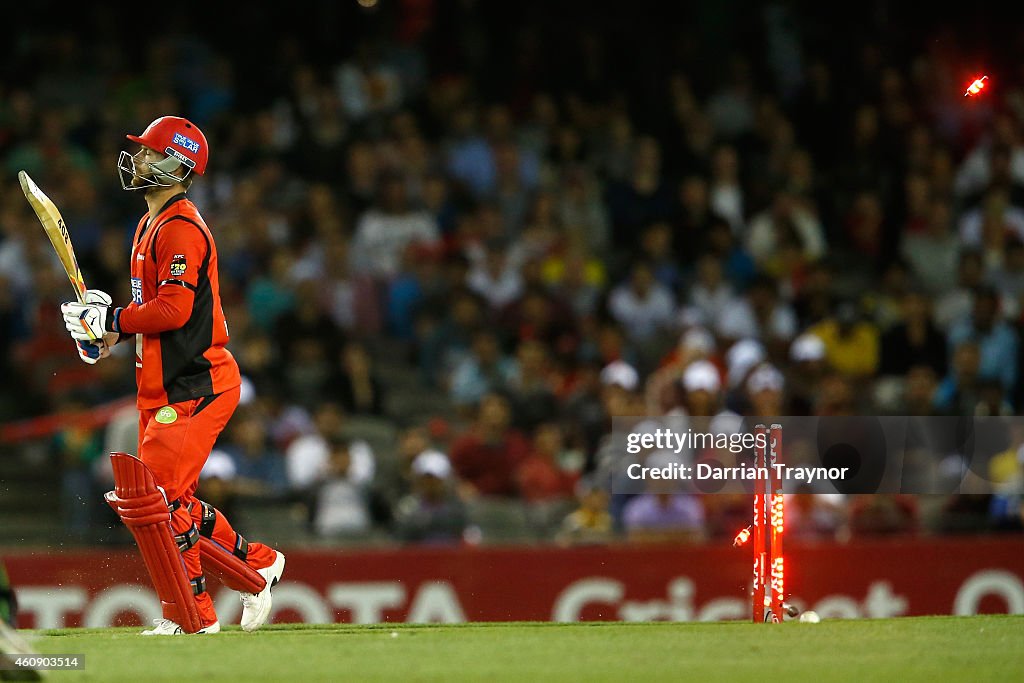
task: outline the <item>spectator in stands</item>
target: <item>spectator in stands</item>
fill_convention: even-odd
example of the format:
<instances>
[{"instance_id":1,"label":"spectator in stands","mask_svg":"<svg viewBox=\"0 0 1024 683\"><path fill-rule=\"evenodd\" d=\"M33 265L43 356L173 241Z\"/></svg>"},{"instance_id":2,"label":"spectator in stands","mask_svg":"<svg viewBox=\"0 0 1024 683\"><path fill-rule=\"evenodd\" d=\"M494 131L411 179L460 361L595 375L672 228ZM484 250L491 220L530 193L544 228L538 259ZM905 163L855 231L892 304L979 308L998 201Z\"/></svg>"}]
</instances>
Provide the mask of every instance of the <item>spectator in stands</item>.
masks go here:
<instances>
[{"instance_id":1,"label":"spectator in stands","mask_svg":"<svg viewBox=\"0 0 1024 683\"><path fill-rule=\"evenodd\" d=\"M609 295L608 304L609 311L614 318L623 328L631 339L638 342L648 341L656 335L670 329L675 317L676 305L674 296L670 290L655 279L652 267L647 262L637 262L632 265L629 279L615 287Z\"/></svg>"},{"instance_id":2,"label":"spectator in stands","mask_svg":"<svg viewBox=\"0 0 1024 683\"><path fill-rule=\"evenodd\" d=\"M564 429L556 422L546 422L538 426L534 433L532 447L526 457L517 468L516 476L521 497L528 502L545 502L563 500L572 497L583 464L581 455L566 448Z\"/></svg>"},{"instance_id":3,"label":"spectator in stands","mask_svg":"<svg viewBox=\"0 0 1024 683\"><path fill-rule=\"evenodd\" d=\"M969 198L982 192L992 184L993 157L1002 155L1006 158L1001 162L996 162L997 167L1001 164L1015 183L1024 183L1024 147L1022 147L1019 125L1008 111L998 113L994 116L989 133L973 145L957 171L955 182L955 190L957 198Z\"/></svg>"},{"instance_id":4,"label":"spectator in stands","mask_svg":"<svg viewBox=\"0 0 1024 683\"><path fill-rule=\"evenodd\" d=\"M496 333L491 328L482 328L473 333L471 352L462 358L452 371L449 382L449 392L451 399L457 407L465 411L471 410L487 392L503 391L517 372L516 360L506 354Z\"/></svg>"},{"instance_id":5,"label":"spectator in stands","mask_svg":"<svg viewBox=\"0 0 1024 683\"><path fill-rule=\"evenodd\" d=\"M507 399L500 394L487 393L479 401L474 421L466 431L453 442L450 454L451 463L458 478L460 490L466 498L479 496L516 497L519 493L515 475L516 470L529 453L529 445L523 435L511 428L511 410Z\"/></svg>"},{"instance_id":6,"label":"spectator in stands","mask_svg":"<svg viewBox=\"0 0 1024 683\"><path fill-rule=\"evenodd\" d=\"M750 373L761 363L769 358L768 351L762 343L752 338L739 340L730 346L726 353L726 369L727 389L730 395L744 392L744 385ZM737 402L743 404L742 400Z\"/></svg>"},{"instance_id":7,"label":"spectator in stands","mask_svg":"<svg viewBox=\"0 0 1024 683\"><path fill-rule=\"evenodd\" d=\"M993 500L993 495L986 493L959 493L948 496L940 508L935 524L937 531L944 534L983 533L991 530L991 523L990 516Z\"/></svg>"},{"instance_id":8,"label":"spectator in stands","mask_svg":"<svg viewBox=\"0 0 1024 683\"><path fill-rule=\"evenodd\" d=\"M227 437L219 449L228 456L234 469L233 488L239 493L256 496L275 497L284 493L288 485L284 457L274 446L270 438L267 417L249 405L239 407L229 424Z\"/></svg>"},{"instance_id":9,"label":"spectator in stands","mask_svg":"<svg viewBox=\"0 0 1024 683\"><path fill-rule=\"evenodd\" d=\"M997 380L1002 383L1004 389L1009 390L1017 380L1017 372L1019 338L1015 329L1002 319L999 309L999 299L997 294L991 287L979 287L976 291L971 315L954 323L949 332L949 345L952 350L965 341L971 340L977 343L980 355L980 360L978 368L979 378Z\"/></svg>"},{"instance_id":10,"label":"spectator in stands","mask_svg":"<svg viewBox=\"0 0 1024 683\"><path fill-rule=\"evenodd\" d=\"M954 323L958 323L969 315L973 307L974 293L977 288L983 285L985 270L983 259L979 250L963 249L959 252L956 282L955 286L937 299L934 308L936 322L943 331L948 332Z\"/></svg>"},{"instance_id":11,"label":"spectator in stands","mask_svg":"<svg viewBox=\"0 0 1024 683\"><path fill-rule=\"evenodd\" d=\"M442 264L443 253L441 245L412 244L406 247L400 272L390 284L386 294L385 314L387 323L387 330L396 337L404 341L415 341L417 317L443 297L447 291Z\"/></svg>"},{"instance_id":12,"label":"spectator in stands","mask_svg":"<svg viewBox=\"0 0 1024 683\"><path fill-rule=\"evenodd\" d=\"M576 493L579 507L564 519L556 537L557 542L562 545L590 545L607 543L614 539L613 521L608 509L609 495L605 489L589 480L579 480Z\"/></svg>"},{"instance_id":13,"label":"spectator in stands","mask_svg":"<svg viewBox=\"0 0 1024 683\"><path fill-rule=\"evenodd\" d=\"M767 347L782 349L788 348L789 342L798 333L796 316L791 306L779 296L777 281L766 275L759 275L753 280L741 299L735 304L720 314L716 330L717 334L729 343L748 338L758 339Z\"/></svg>"},{"instance_id":14,"label":"spectator in stands","mask_svg":"<svg viewBox=\"0 0 1024 683\"><path fill-rule=\"evenodd\" d=\"M623 181L610 183L607 192L607 202L611 216L614 248L628 250L634 246L635 231L654 222L671 219L673 209L671 191L662 174L661 148L657 140L649 136L638 137L633 151L631 175Z\"/></svg>"},{"instance_id":15,"label":"spectator in stands","mask_svg":"<svg viewBox=\"0 0 1024 683\"><path fill-rule=\"evenodd\" d=\"M721 260L725 274L730 283L739 291L744 291L754 278L757 272L755 263L735 234L727 221L721 217L715 216L711 220L701 251L714 256Z\"/></svg>"},{"instance_id":16,"label":"spectator in stands","mask_svg":"<svg viewBox=\"0 0 1024 683\"><path fill-rule=\"evenodd\" d=\"M880 346L880 362L878 370L882 375L905 375L912 366L923 364L932 368L937 375L944 375L947 364L947 349L945 336L939 331L933 320L929 307L929 301L921 291L911 289L902 298L902 320L882 335Z\"/></svg>"},{"instance_id":17,"label":"spectator in stands","mask_svg":"<svg viewBox=\"0 0 1024 683\"><path fill-rule=\"evenodd\" d=\"M703 241L710 230L715 217L712 213L710 205L709 188L707 180L700 174L692 173L686 175L679 184L676 210L677 214L673 219L674 226L683 243L689 243ZM692 260L693 254L685 254L681 256L688 261Z\"/></svg>"},{"instance_id":18,"label":"spectator in stands","mask_svg":"<svg viewBox=\"0 0 1024 683\"><path fill-rule=\"evenodd\" d=\"M434 387L440 386L464 355L469 353L473 334L484 322L485 304L480 297L466 287L451 290L448 303L440 317L435 317L430 311L425 311L417 318L416 333L418 363L425 384Z\"/></svg>"},{"instance_id":19,"label":"spectator in stands","mask_svg":"<svg viewBox=\"0 0 1024 683\"><path fill-rule=\"evenodd\" d=\"M309 494L330 470L331 443L343 438L344 432L345 413L338 402L325 402L315 410L312 430L295 438L289 445L285 453L285 462L288 484L292 491L301 494ZM345 441L350 462L347 472L354 484L361 485L372 480L375 470L375 455L366 441L356 440L351 442Z\"/></svg>"},{"instance_id":20,"label":"spectator in stands","mask_svg":"<svg viewBox=\"0 0 1024 683\"><path fill-rule=\"evenodd\" d=\"M316 481L313 527L318 535L326 537L357 535L364 533L370 528L370 517L366 491L368 482L353 471L354 461L352 456L350 440L339 433L333 433L327 439L328 451L326 465L321 477Z\"/></svg>"},{"instance_id":21,"label":"spectator in stands","mask_svg":"<svg viewBox=\"0 0 1024 683\"><path fill-rule=\"evenodd\" d=\"M817 260L824 254L826 246L822 226L816 215L797 200L786 187L782 186L775 190L771 207L757 214L751 219L747 239L747 250L761 269L777 276L790 270L782 261L783 249L790 245L795 246L802 264Z\"/></svg>"},{"instance_id":22,"label":"spectator in stands","mask_svg":"<svg viewBox=\"0 0 1024 683\"><path fill-rule=\"evenodd\" d=\"M346 115L350 119L356 121L394 111L401 103L403 99L402 82L396 70L382 59L380 46L373 38L363 38L357 43L354 56L340 65L335 74L335 84Z\"/></svg>"},{"instance_id":23,"label":"spectator in stands","mask_svg":"<svg viewBox=\"0 0 1024 683\"><path fill-rule=\"evenodd\" d=\"M1003 186L993 186L985 192L981 204L963 214L959 224L959 235L962 244L970 248L979 248L984 245L986 237L986 224L994 224L1000 239L1013 235L1019 240L1024 240L1024 209L1011 203L1010 192Z\"/></svg>"},{"instance_id":24,"label":"spectator in stands","mask_svg":"<svg viewBox=\"0 0 1024 683\"><path fill-rule=\"evenodd\" d=\"M404 250L409 244L420 242L430 245L439 242L440 234L434 217L428 211L412 208L408 199L405 178L393 171L384 171L379 178L377 198L374 205L360 216L356 225L350 257L351 269L357 273L367 273L386 285L397 275Z\"/></svg>"},{"instance_id":25,"label":"spectator in stands","mask_svg":"<svg viewBox=\"0 0 1024 683\"><path fill-rule=\"evenodd\" d=\"M880 333L884 333L888 331L895 325L902 321L904 313L904 299L913 287L908 266L899 257L890 260L882 269L880 275L880 282L874 295L865 303L864 310L866 316L874 322Z\"/></svg>"},{"instance_id":26,"label":"spectator in stands","mask_svg":"<svg viewBox=\"0 0 1024 683\"><path fill-rule=\"evenodd\" d=\"M957 263L961 245L958 237L953 230L951 219L952 209L948 198L939 195L931 199L924 230L914 233L903 233L900 253L909 265L916 279L930 296L935 296L943 294L955 286L957 278Z\"/></svg>"},{"instance_id":27,"label":"spectator in stands","mask_svg":"<svg viewBox=\"0 0 1024 683\"><path fill-rule=\"evenodd\" d=\"M729 144L721 144L715 150L711 158L710 203L713 212L727 221L734 235L741 236L746 232L746 211L743 188L740 176L740 161L736 148Z\"/></svg>"},{"instance_id":28,"label":"spectator in stands","mask_svg":"<svg viewBox=\"0 0 1024 683\"><path fill-rule=\"evenodd\" d=\"M680 265L680 258L673 243L673 235L671 225L666 221L658 221L645 226L640 234L639 246L640 258L649 264L656 281L662 285L676 297L681 291L683 282L683 271Z\"/></svg>"},{"instance_id":29,"label":"spectator in stands","mask_svg":"<svg viewBox=\"0 0 1024 683\"><path fill-rule=\"evenodd\" d=\"M1006 241L1003 261L1001 265L990 274L990 283L996 290L1001 300L1002 308L1009 319L1020 319L1024 311L1024 242L1016 238L1011 238Z\"/></svg>"},{"instance_id":30,"label":"spectator in stands","mask_svg":"<svg viewBox=\"0 0 1024 683\"><path fill-rule=\"evenodd\" d=\"M992 494L988 514L991 528L1000 531L1012 531L1019 532L1024 530L1024 423L1019 419L1010 420L1011 441L1008 448L992 457L988 464L988 480L992 486Z\"/></svg>"},{"instance_id":31,"label":"spectator in stands","mask_svg":"<svg viewBox=\"0 0 1024 683\"><path fill-rule=\"evenodd\" d=\"M831 368L840 373L854 379L869 377L877 370L879 362L879 333L874 324L864 318L856 303L852 301L846 301L839 304L834 315L808 330L822 340L826 349L826 357Z\"/></svg>"},{"instance_id":32,"label":"spectator in stands","mask_svg":"<svg viewBox=\"0 0 1024 683\"><path fill-rule=\"evenodd\" d=\"M412 492L413 480L411 465L416 456L425 451L434 448L436 444L427 425L419 421L414 421L403 426L397 433L394 453L380 459L375 470L375 476L370 483L369 496L371 511L374 521L386 525L391 524L399 500Z\"/></svg>"},{"instance_id":33,"label":"spectator in stands","mask_svg":"<svg viewBox=\"0 0 1024 683\"><path fill-rule=\"evenodd\" d=\"M237 469L231 455L219 448L214 448L202 469L196 497L208 503L227 516L237 510L237 506L240 495L251 493L244 490L244 486L237 478ZM256 496L263 492L259 491ZM282 484L287 483L282 480Z\"/></svg>"},{"instance_id":34,"label":"spectator in stands","mask_svg":"<svg viewBox=\"0 0 1024 683\"><path fill-rule=\"evenodd\" d=\"M351 340L339 349L339 357L332 376L331 385L334 389L346 414L383 416L385 398L384 385L374 367L369 351L363 343Z\"/></svg>"},{"instance_id":35,"label":"spectator in stands","mask_svg":"<svg viewBox=\"0 0 1024 683\"><path fill-rule=\"evenodd\" d=\"M750 416L769 417L777 417L788 413L785 409L784 377L776 367L766 363L760 365L750 374L745 384L749 400L749 412Z\"/></svg>"},{"instance_id":36,"label":"spectator in stands","mask_svg":"<svg viewBox=\"0 0 1024 683\"><path fill-rule=\"evenodd\" d=\"M854 496L850 506L849 519L849 531L854 538L877 536L907 535L916 533L920 526L920 512L916 498L906 494L890 494L874 493Z\"/></svg>"},{"instance_id":37,"label":"spectator in stands","mask_svg":"<svg viewBox=\"0 0 1024 683\"><path fill-rule=\"evenodd\" d=\"M807 484L801 484L795 493L786 496L785 515L785 528L786 538L816 540L838 540L848 525L845 517L843 496L839 494L815 494Z\"/></svg>"},{"instance_id":38,"label":"spectator in stands","mask_svg":"<svg viewBox=\"0 0 1024 683\"><path fill-rule=\"evenodd\" d=\"M632 543L665 542L694 542L703 539L705 516L701 500L697 495L680 493L677 482L672 480L652 480L647 483L646 492L631 499L623 510L623 523L627 540ZM668 454L656 453L649 457L644 466L655 467L663 466L676 457Z\"/></svg>"},{"instance_id":39,"label":"spectator in stands","mask_svg":"<svg viewBox=\"0 0 1024 683\"><path fill-rule=\"evenodd\" d=\"M546 345L535 339L524 339L516 348L514 369L504 385L513 410L513 424L524 431L531 431L542 422L557 414L559 407L555 389L557 377L550 351Z\"/></svg>"},{"instance_id":40,"label":"spectator in stands","mask_svg":"<svg viewBox=\"0 0 1024 683\"><path fill-rule=\"evenodd\" d=\"M718 368L708 360L695 360L686 366L679 381L683 391L682 406L682 412L686 415L694 417L709 417L718 414L722 407L721 380Z\"/></svg>"},{"instance_id":41,"label":"spectator in stands","mask_svg":"<svg viewBox=\"0 0 1024 683\"><path fill-rule=\"evenodd\" d=\"M598 182L584 165L574 164L564 172L561 196L557 199L559 216L562 224L568 227L577 229L583 241L597 254L605 254L610 240L610 220L607 207L601 200Z\"/></svg>"},{"instance_id":42,"label":"spectator in stands","mask_svg":"<svg viewBox=\"0 0 1024 683\"><path fill-rule=\"evenodd\" d=\"M455 492L452 482L452 469L448 458L437 450L425 450L411 462L411 473L413 477L413 491L398 502L396 509L394 528L398 539L408 543L433 544L448 544L461 542L467 523L467 517L464 505Z\"/></svg>"},{"instance_id":43,"label":"spectator in stands","mask_svg":"<svg viewBox=\"0 0 1024 683\"><path fill-rule=\"evenodd\" d=\"M466 283L468 287L487 301L492 310L499 310L520 297L523 289L523 283L517 263L510 256L507 241L502 238L492 238L485 243L483 254L471 268Z\"/></svg>"},{"instance_id":44,"label":"spectator in stands","mask_svg":"<svg viewBox=\"0 0 1024 683\"><path fill-rule=\"evenodd\" d=\"M980 348L977 342L967 340L959 343L954 349L948 374L938 386L933 400L936 410L945 415L973 415L976 407L981 398L980 355Z\"/></svg>"},{"instance_id":45,"label":"spectator in stands","mask_svg":"<svg viewBox=\"0 0 1024 683\"><path fill-rule=\"evenodd\" d=\"M63 415L62 428L53 436L52 446L61 474L61 508L65 529L75 540L86 540L91 533L98 507L96 503L101 497L94 485L92 474L92 462L102 456L102 431L89 425L84 411L89 402L84 396L72 394L63 399L61 406Z\"/></svg>"},{"instance_id":46,"label":"spectator in stands","mask_svg":"<svg viewBox=\"0 0 1024 683\"><path fill-rule=\"evenodd\" d=\"M683 410L681 392L683 385L680 379L688 368L697 361L706 360L712 362L721 374L723 369L724 362L717 352L717 347L713 336L705 327L693 326L681 335L678 343L662 360L659 368L650 374L645 386L645 394L649 414L654 415L672 413Z\"/></svg>"},{"instance_id":47,"label":"spectator in stands","mask_svg":"<svg viewBox=\"0 0 1024 683\"><path fill-rule=\"evenodd\" d=\"M712 328L717 328L721 317L734 306L739 305L733 285L726 280L723 264L720 258L711 254L705 254L698 259L696 266L696 274L695 281L689 289L689 303L697 308L700 313L705 324Z\"/></svg>"},{"instance_id":48,"label":"spectator in stands","mask_svg":"<svg viewBox=\"0 0 1024 683\"><path fill-rule=\"evenodd\" d=\"M913 365L907 370L903 385L902 403L898 413L903 415L920 416L927 416L936 414L936 408L935 399L940 377L930 365Z\"/></svg>"},{"instance_id":49,"label":"spectator in stands","mask_svg":"<svg viewBox=\"0 0 1024 683\"><path fill-rule=\"evenodd\" d=\"M827 371L826 348L824 342L814 334L805 333L795 338L789 349L790 366L786 380L790 395L790 415L811 415L821 381Z\"/></svg>"}]
</instances>

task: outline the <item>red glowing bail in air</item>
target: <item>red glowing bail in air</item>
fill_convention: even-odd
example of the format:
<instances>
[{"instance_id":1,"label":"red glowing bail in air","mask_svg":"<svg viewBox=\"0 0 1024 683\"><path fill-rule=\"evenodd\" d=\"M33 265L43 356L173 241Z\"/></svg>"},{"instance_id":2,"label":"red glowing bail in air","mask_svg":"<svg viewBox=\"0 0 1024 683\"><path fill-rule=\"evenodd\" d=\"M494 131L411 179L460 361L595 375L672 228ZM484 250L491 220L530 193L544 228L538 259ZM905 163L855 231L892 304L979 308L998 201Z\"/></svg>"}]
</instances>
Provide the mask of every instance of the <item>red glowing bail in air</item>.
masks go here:
<instances>
[{"instance_id":1,"label":"red glowing bail in air","mask_svg":"<svg viewBox=\"0 0 1024 683\"><path fill-rule=\"evenodd\" d=\"M982 76L982 77L975 79L969 86L964 94L965 97L977 95L986 87L987 76Z\"/></svg>"}]
</instances>

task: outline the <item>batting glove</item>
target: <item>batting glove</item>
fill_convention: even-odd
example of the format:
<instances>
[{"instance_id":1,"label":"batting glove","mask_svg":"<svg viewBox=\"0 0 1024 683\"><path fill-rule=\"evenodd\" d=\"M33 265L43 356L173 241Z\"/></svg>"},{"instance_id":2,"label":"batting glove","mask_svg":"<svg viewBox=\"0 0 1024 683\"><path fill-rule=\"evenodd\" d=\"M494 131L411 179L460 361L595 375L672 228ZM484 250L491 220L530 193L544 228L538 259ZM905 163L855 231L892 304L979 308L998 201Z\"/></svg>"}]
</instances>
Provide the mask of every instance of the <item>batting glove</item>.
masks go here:
<instances>
[{"instance_id":1,"label":"batting glove","mask_svg":"<svg viewBox=\"0 0 1024 683\"><path fill-rule=\"evenodd\" d=\"M94 364L103 358L107 358L110 354L109 348L106 342L102 340L98 340L94 342L75 340L78 348L80 359L87 364Z\"/></svg>"},{"instance_id":2,"label":"batting glove","mask_svg":"<svg viewBox=\"0 0 1024 683\"><path fill-rule=\"evenodd\" d=\"M61 309L67 329L73 338L77 340L92 342L99 340L107 340L107 345L115 343L120 331L118 320L121 308L111 308L112 298L107 294L99 290L88 290L85 297L86 303L68 302L62 304Z\"/></svg>"}]
</instances>

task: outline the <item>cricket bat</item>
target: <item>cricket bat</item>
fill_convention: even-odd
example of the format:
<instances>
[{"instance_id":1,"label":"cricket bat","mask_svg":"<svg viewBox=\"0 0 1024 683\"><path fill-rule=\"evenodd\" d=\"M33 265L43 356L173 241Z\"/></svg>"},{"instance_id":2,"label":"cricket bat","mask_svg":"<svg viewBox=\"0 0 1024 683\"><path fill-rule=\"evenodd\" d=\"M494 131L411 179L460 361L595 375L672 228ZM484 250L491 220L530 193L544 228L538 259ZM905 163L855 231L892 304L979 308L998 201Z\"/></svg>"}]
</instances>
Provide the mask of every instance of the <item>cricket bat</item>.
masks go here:
<instances>
[{"instance_id":1,"label":"cricket bat","mask_svg":"<svg viewBox=\"0 0 1024 683\"><path fill-rule=\"evenodd\" d=\"M87 288L77 261L67 227L56 205L44 194L23 169L18 175L23 193L36 214L57 254L75 291L79 303L85 303Z\"/></svg>"}]
</instances>

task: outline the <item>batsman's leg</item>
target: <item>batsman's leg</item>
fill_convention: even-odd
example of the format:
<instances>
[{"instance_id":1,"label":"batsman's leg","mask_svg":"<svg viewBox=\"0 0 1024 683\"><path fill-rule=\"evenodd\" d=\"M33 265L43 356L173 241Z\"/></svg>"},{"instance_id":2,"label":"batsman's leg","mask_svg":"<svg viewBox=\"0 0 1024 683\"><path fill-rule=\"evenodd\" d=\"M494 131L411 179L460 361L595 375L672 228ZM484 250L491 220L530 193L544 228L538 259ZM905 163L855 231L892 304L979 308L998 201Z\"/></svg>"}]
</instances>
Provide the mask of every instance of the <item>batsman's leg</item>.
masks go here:
<instances>
[{"instance_id":1,"label":"batsman's leg","mask_svg":"<svg viewBox=\"0 0 1024 683\"><path fill-rule=\"evenodd\" d=\"M134 536L163 607L163 617L146 635L174 635L179 633L212 632L219 630L210 600L205 591L205 580L198 562L198 549L194 547L194 562L182 552L198 542L198 533L188 533L194 527L189 516L185 514L186 525L170 511L163 491L157 486L152 471L140 460L126 453L111 453L116 488L105 496L107 502L118 514Z\"/></svg>"},{"instance_id":2,"label":"batsman's leg","mask_svg":"<svg viewBox=\"0 0 1024 683\"><path fill-rule=\"evenodd\" d=\"M252 631L264 625L269 617L272 606L272 588L280 580L284 570L285 555L261 543L250 543L235 530L225 516L218 510L204 501L195 500L191 507L193 519L198 525L201 538L202 559L205 566L216 571L225 585L240 592L243 609L241 623L243 630Z\"/></svg>"}]
</instances>

